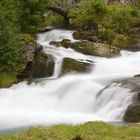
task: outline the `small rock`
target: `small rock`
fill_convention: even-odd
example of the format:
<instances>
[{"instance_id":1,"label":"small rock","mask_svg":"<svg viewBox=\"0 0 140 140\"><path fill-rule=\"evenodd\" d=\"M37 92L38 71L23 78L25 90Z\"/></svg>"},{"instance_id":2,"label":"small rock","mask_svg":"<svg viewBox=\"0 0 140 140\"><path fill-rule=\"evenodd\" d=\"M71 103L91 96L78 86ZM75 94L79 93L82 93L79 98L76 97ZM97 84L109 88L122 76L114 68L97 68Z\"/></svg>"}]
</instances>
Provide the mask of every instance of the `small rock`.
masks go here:
<instances>
[{"instance_id":1,"label":"small rock","mask_svg":"<svg viewBox=\"0 0 140 140\"><path fill-rule=\"evenodd\" d=\"M76 136L76 137L71 140L85 140L79 135Z\"/></svg>"}]
</instances>

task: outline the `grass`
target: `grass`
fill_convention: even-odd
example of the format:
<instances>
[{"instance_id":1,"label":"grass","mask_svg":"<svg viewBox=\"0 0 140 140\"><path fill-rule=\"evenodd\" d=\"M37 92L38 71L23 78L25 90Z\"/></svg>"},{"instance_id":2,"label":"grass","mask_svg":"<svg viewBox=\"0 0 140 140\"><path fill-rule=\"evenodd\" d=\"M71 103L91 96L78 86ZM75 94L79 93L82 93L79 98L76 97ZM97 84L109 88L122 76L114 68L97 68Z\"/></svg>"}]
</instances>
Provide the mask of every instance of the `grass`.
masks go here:
<instances>
[{"instance_id":1,"label":"grass","mask_svg":"<svg viewBox=\"0 0 140 140\"><path fill-rule=\"evenodd\" d=\"M11 73L0 73L0 89L1 87L5 88L3 87L8 87L17 81L16 76L15 74Z\"/></svg>"},{"instance_id":2,"label":"grass","mask_svg":"<svg viewBox=\"0 0 140 140\"><path fill-rule=\"evenodd\" d=\"M57 125L50 128L42 128L44 127L32 128L27 130L23 132L18 133L12 136L6 136L0 137L0 140L75 140L73 139L77 136L79 136L83 139L80 140L140 140L140 125L132 125L120 127L115 126L111 125L101 122L95 122L91 123L87 123L82 125L75 126L61 125Z\"/></svg>"}]
</instances>

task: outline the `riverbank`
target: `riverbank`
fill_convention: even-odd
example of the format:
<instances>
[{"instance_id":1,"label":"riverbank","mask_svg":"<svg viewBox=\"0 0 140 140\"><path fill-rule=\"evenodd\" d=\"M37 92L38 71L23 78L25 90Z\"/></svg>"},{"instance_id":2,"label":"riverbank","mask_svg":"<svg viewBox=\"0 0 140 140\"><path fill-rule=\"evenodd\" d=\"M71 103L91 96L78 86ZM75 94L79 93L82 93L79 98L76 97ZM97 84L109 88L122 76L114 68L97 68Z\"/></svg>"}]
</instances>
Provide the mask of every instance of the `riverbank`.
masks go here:
<instances>
[{"instance_id":1,"label":"riverbank","mask_svg":"<svg viewBox=\"0 0 140 140\"><path fill-rule=\"evenodd\" d=\"M136 124L125 126L118 127L101 122L96 122L90 123L90 122L85 124L76 126L61 125L57 125L49 128L44 127L32 128L29 129L24 131L25 132L20 132L16 134L8 136L2 137L1 135L0 140L139 140L140 138L140 125Z\"/></svg>"}]
</instances>

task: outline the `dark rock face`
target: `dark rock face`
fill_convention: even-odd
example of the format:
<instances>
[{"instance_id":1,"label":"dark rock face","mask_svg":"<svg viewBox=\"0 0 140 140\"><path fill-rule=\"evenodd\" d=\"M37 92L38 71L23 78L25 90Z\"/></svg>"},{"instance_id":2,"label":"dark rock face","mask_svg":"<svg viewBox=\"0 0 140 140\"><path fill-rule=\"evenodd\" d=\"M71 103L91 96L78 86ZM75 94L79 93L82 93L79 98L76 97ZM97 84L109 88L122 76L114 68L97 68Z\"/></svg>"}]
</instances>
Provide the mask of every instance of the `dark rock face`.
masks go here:
<instances>
[{"instance_id":1,"label":"dark rock face","mask_svg":"<svg viewBox=\"0 0 140 140\"><path fill-rule=\"evenodd\" d=\"M50 76L53 74L54 64L54 63L51 57L45 54L41 51L40 51L36 53L32 61L29 63L28 64L26 68L22 73L20 76L20 78L24 79L25 78L29 79L30 80L31 80L35 78L49 77Z\"/></svg>"},{"instance_id":2,"label":"dark rock face","mask_svg":"<svg viewBox=\"0 0 140 140\"><path fill-rule=\"evenodd\" d=\"M136 38L137 39L133 39L130 43L129 48L129 50L134 51L140 51L140 39Z\"/></svg>"},{"instance_id":3,"label":"dark rock face","mask_svg":"<svg viewBox=\"0 0 140 140\"><path fill-rule=\"evenodd\" d=\"M62 67L61 74L63 74L73 72L83 72L81 73L85 72L89 72L90 70L90 65L91 67L90 63L81 62L70 58L64 58L63 64Z\"/></svg>"},{"instance_id":4,"label":"dark rock face","mask_svg":"<svg viewBox=\"0 0 140 140\"><path fill-rule=\"evenodd\" d=\"M26 64L32 62L34 58L36 52L40 51L41 49L42 51L42 46L34 42L31 42L25 45L26 49L24 50L26 50L25 54L26 62L25 61Z\"/></svg>"},{"instance_id":5,"label":"dark rock face","mask_svg":"<svg viewBox=\"0 0 140 140\"><path fill-rule=\"evenodd\" d=\"M118 3L125 4L134 4L138 1L134 0L107 0L108 4Z\"/></svg>"},{"instance_id":6,"label":"dark rock face","mask_svg":"<svg viewBox=\"0 0 140 140\"><path fill-rule=\"evenodd\" d=\"M128 108L126 113L124 119L126 122L130 122L135 123L136 122L140 122L140 103L135 103L137 104L132 104L132 105L128 107L130 108Z\"/></svg>"},{"instance_id":7,"label":"dark rock face","mask_svg":"<svg viewBox=\"0 0 140 140\"><path fill-rule=\"evenodd\" d=\"M124 119L126 122L140 122L140 76L136 76L134 77L129 79L122 82L122 86L126 88L129 88L133 91L132 94L137 93L137 95L134 103L129 106L125 114Z\"/></svg>"}]
</instances>

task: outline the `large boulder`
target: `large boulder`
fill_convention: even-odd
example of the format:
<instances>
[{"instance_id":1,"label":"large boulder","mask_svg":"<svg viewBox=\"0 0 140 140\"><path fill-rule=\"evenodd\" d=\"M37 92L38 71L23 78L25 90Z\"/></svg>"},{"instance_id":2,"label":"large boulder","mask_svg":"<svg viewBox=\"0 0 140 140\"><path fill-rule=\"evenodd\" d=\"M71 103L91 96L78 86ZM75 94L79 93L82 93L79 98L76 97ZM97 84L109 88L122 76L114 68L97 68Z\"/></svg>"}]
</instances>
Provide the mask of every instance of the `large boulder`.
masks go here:
<instances>
[{"instance_id":1,"label":"large boulder","mask_svg":"<svg viewBox=\"0 0 140 140\"><path fill-rule=\"evenodd\" d=\"M136 77L126 79L126 80L121 81L117 81L114 83L112 83L108 85L102 90L98 93L97 97L100 98L99 96L100 96L104 97L105 96L101 94L109 94L107 93L112 92L116 96L120 94L124 95L125 94L126 96L124 102L124 106L125 104L126 106L125 102L126 103L125 101L129 101L129 106L127 106L126 110L123 115L123 119L125 122L129 122L133 123L140 122L140 76L134 76ZM117 100L123 101L122 98L115 97L116 101L117 103ZM126 94L122 92L126 92L125 91L130 93L128 94ZM103 104L102 104L103 106L105 105ZM113 94L112 96L114 96Z\"/></svg>"},{"instance_id":2,"label":"large boulder","mask_svg":"<svg viewBox=\"0 0 140 140\"><path fill-rule=\"evenodd\" d=\"M125 114L124 119L126 122L140 122L140 76L135 76L137 77L134 77L124 81L122 84L122 86L126 88L130 88L132 90L132 94L135 94L136 92L136 97L134 102L129 106Z\"/></svg>"},{"instance_id":3,"label":"large boulder","mask_svg":"<svg viewBox=\"0 0 140 140\"><path fill-rule=\"evenodd\" d=\"M81 72L79 73L88 72L90 71L90 68L91 64L89 63L82 62L69 58L64 58L63 64L62 67L61 74L64 74L72 72L72 73Z\"/></svg>"},{"instance_id":4,"label":"large boulder","mask_svg":"<svg viewBox=\"0 0 140 140\"><path fill-rule=\"evenodd\" d=\"M79 40L86 40L94 42L97 42L98 40L98 38L96 37L94 32L92 32L80 30L81 31L75 31L73 34L74 39Z\"/></svg>"},{"instance_id":5,"label":"large boulder","mask_svg":"<svg viewBox=\"0 0 140 140\"><path fill-rule=\"evenodd\" d=\"M52 75L53 71L54 64L53 59L49 56L42 52L42 48L44 48L36 42L35 38L27 34L21 34L20 37L20 39L23 44L25 48L24 56L25 58L23 67L19 73L18 76L21 80L26 78L27 79L31 80L35 78L37 78L48 77Z\"/></svg>"},{"instance_id":6,"label":"large boulder","mask_svg":"<svg viewBox=\"0 0 140 140\"><path fill-rule=\"evenodd\" d=\"M126 35L120 34L116 34L114 38L115 39L113 39L111 44L113 45L111 46L116 46L118 48L127 50L132 51L139 51L140 49L140 34L139 36L135 34L130 34L129 32L128 36L126 33Z\"/></svg>"},{"instance_id":7,"label":"large boulder","mask_svg":"<svg viewBox=\"0 0 140 140\"><path fill-rule=\"evenodd\" d=\"M60 42L54 42L56 41L51 42L51 44L56 45L58 47L62 46L66 48L71 48L75 50L84 54L91 55L99 56L104 57L111 57L116 56L120 54L120 49L116 47L106 44L100 43L96 43L88 41L83 41L71 42L68 40L63 40Z\"/></svg>"},{"instance_id":8,"label":"large boulder","mask_svg":"<svg viewBox=\"0 0 140 140\"><path fill-rule=\"evenodd\" d=\"M20 76L20 78L24 79L25 78L30 79L28 80L33 80L35 78L39 78L48 77L52 76L54 68L54 62L52 58L53 57L51 57L48 55L47 55L41 51L40 51L36 53L32 61L29 63L28 64L25 70L24 70Z\"/></svg>"}]
</instances>

